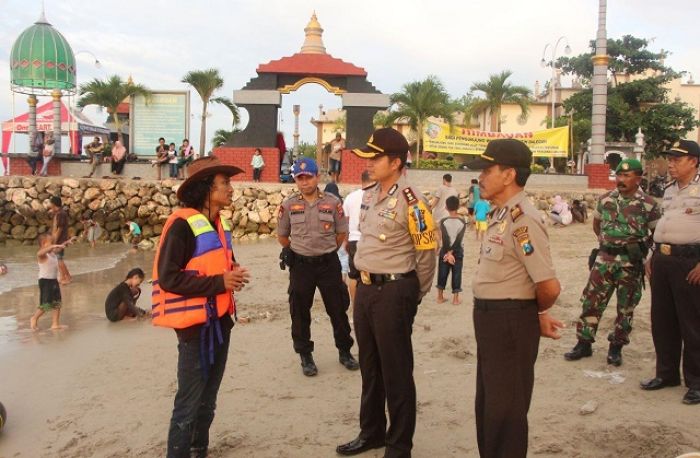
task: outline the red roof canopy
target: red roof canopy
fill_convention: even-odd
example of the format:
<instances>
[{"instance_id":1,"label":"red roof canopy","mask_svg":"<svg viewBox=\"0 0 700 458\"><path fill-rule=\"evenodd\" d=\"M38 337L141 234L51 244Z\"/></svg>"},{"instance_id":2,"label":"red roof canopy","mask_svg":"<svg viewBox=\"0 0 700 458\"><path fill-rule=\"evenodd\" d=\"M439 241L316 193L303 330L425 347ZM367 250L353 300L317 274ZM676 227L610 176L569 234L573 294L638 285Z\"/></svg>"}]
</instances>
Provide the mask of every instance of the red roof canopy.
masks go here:
<instances>
[{"instance_id":1,"label":"red roof canopy","mask_svg":"<svg viewBox=\"0 0 700 458\"><path fill-rule=\"evenodd\" d=\"M290 74L316 75L337 76L367 76L367 72L362 68L327 54L296 53L294 55L277 60L273 60L266 64L261 64L256 70L258 74L265 73Z\"/></svg>"}]
</instances>

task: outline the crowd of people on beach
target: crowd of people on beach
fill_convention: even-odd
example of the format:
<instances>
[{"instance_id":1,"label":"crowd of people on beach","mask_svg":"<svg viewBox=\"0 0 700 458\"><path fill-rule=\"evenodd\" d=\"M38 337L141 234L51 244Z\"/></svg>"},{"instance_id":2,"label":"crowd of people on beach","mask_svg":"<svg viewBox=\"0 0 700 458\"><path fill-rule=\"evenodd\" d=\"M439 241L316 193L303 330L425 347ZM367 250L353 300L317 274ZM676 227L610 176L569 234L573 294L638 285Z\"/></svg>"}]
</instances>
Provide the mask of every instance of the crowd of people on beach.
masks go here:
<instances>
[{"instance_id":1,"label":"crowd of people on beach","mask_svg":"<svg viewBox=\"0 0 700 458\"><path fill-rule=\"evenodd\" d=\"M452 305L461 304L465 233L473 226L476 239L481 242L478 267L472 281L477 359L476 422L479 453L489 457L525 457L528 443L527 415L534 385L534 369L540 337L559 339L563 324L549 313L561 290L553 267L545 220L524 194L532 154L524 143L512 139L492 141L470 166L482 173L468 184L466 210L460 209L459 192L448 173L429 200L414 189L404 176L408 148L404 138L391 128L376 130L366 147L352 151L369 162L360 187L342 199L335 178L320 191L318 163L302 156L291 169L298 190L279 206L277 237L282 247L281 268L288 269L292 348L299 356L303 375L313 378L319 371L313 357L310 310L318 287L330 320L340 365L351 371L361 369L362 383L359 436L335 449L338 454L348 456L386 446L386 456L410 457L416 412L411 329L418 307L437 277L437 304L447 302L444 292L451 277ZM655 377L640 384L641 389L652 391L681 384L681 372L688 390L681 402L688 405L700 404L700 342L697 337L700 278L700 240L697 235L700 188L700 145L683 139L665 152L673 182L667 188L661 204L641 190L642 164L634 159L624 159L616 168L616 189L600 196L593 212L593 230L600 244L590 257L589 278L581 297L582 312L576 327L577 344L563 357L570 362L591 356L598 325L612 293L617 291L617 318L608 338L607 364L619 367L623 362L622 348L630 343L634 309L641 298L645 275L651 285L652 329L657 360ZM146 274L137 266L106 296L105 313L110 321L151 317L153 324L176 330L178 345L178 387L167 440L168 457L206 456L217 393L224 374L235 307L233 296L251 282L251 273L235 259L229 223L219 213L230 204L233 192L231 177L243 171L210 156L193 160L176 194L182 206L170 215L163 228L153 266L150 311L136 306ZM76 239L67 237L67 216L58 196L51 198L52 229L39 237L39 306L29 325L35 330L43 313L52 312L52 329L60 329L61 285L72 281L62 253ZM570 205L558 194L547 211L550 226L565 226L588 219L587 203L576 200ZM86 240L94 245L101 227L88 218L83 221ZM129 219L125 239L135 246L139 243L140 227ZM347 316L352 303L354 334ZM357 338L359 359L350 352ZM162 137L159 147L162 154L166 142Z\"/></svg>"}]
</instances>

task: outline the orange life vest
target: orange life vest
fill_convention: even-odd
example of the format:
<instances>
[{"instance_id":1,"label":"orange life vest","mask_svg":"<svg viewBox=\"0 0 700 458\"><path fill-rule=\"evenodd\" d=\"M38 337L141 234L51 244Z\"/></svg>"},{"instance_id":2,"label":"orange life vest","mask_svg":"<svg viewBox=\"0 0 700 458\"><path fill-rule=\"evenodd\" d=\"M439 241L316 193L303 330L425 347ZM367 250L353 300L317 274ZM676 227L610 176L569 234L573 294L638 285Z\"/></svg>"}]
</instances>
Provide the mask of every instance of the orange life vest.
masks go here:
<instances>
[{"instance_id":1,"label":"orange life vest","mask_svg":"<svg viewBox=\"0 0 700 458\"><path fill-rule=\"evenodd\" d=\"M181 329L204 323L215 313L217 317L234 313L235 307L232 291L228 290L213 297L183 296L163 290L159 285L158 264L162 243L173 223L180 218L187 221L195 237L195 247L194 254L182 271L187 274L198 276L209 276L221 274L232 269L232 251L230 227L222 217L217 231L203 214L192 208L183 208L172 213L166 221L155 258L153 268L152 321L154 325L177 329Z\"/></svg>"}]
</instances>

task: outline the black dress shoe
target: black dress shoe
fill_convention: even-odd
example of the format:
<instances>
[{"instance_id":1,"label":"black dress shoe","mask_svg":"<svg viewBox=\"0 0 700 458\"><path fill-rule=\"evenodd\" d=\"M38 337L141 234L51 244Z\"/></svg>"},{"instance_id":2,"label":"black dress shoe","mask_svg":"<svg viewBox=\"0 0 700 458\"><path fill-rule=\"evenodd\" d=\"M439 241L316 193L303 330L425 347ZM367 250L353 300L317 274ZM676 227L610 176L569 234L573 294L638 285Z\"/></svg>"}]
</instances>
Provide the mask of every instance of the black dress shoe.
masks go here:
<instances>
[{"instance_id":1,"label":"black dress shoe","mask_svg":"<svg viewBox=\"0 0 700 458\"><path fill-rule=\"evenodd\" d=\"M667 387L674 387L680 385L680 381L668 381L658 377L656 377L649 380L640 383L641 389L650 391L657 390Z\"/></svg>"},{"instance_id":2,"label":"black dress shoe","mask_svg":"<svg viewBox=\"0 0 700 458\"><path fill-rule=\"evenodd\" d=\"M607 358L607 363L614 366L619 367L622 363L622 356L621 352L622 348L622 345L610 344L608 353Z\"/></svg>"},{"instance_id":3,"label":"black dress shoe","mask_svg":"<svg viewBox=\"0 0 700 458\"><path fill-rule=\"evenodd\" d=\"M565 359L568 361L573 361L578 360L584 357L591 357L592 353L591 343L587 342L579 341L570 352L564 354Z\"/></svg>"},{"instance_id":4,"label":"black dress shoe","mask_svg":"<svg viewBox=\"0 0 700 458\"><path fill-rule=\"evenodd\" d=\"M385 446L385 440L376 440L364 439L358 436L357 438L345 444L337 446L336 451L337 454L345 456L351 456L359 454L372 449L380 448Z\"/></svg>"},{"instance_id":5,"label":"black dress shoe","mask_svg":"<svg viewBox=\"0 0 700 458\"><path fill-rule=\"evenodd\" d=\"M346 369L354 371L359 369L360 367L358 363L349 351L342 351L342 349L339 353L339 361Z\"/></svg>"},{"instance_id":6,"label":"black dress shoe","mask_svg":"<svg viewBox=\"0 0 700 458\"><path fill-rule=\"evenodd\" d=\"M318 371L317 366L316 366L311 353L304 353L300 354L301 362L302 369L305 376L313 376L317 375Z\"/></svg>"},{"instance_id":7,"label":"black dress shoe","mask_svg":"<svg viewBox=\"0 0 700 458\"><path fill-rule=\"evenodd\" d=\"M691 405L700 404L700 389L689 389L687 393L684 396L682 401L684 404Z\"/></svg>"}]
</instances>

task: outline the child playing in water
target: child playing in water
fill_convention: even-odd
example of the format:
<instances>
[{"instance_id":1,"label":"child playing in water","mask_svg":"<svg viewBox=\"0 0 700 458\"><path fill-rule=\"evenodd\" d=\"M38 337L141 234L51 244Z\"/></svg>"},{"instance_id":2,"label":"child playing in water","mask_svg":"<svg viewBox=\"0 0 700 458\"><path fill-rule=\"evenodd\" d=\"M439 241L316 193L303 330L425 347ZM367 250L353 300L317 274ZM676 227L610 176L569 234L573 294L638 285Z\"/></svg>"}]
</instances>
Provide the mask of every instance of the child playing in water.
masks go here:
<instances>
[{"instance_id":1,"label":"child playing in water","mask_svg":"<svg viewBox=\"0 0 700 458\"><path fill-rule=\"evenodd\" d=\"M53 244L53 239L50 233L45 233L39 236L39 242L40 248L37 255L39 270L39 277L38 281L40 292L40 299L38 309L32 317L30 321L30 328L35 331L38 330L37 321L45 312L52 311L52 330L57 330L63 328L60 324L61 294L58 278L58 259L56 252L61 250L74 241L72 237L62 244Z\"/></svg>"}]
</instances>

